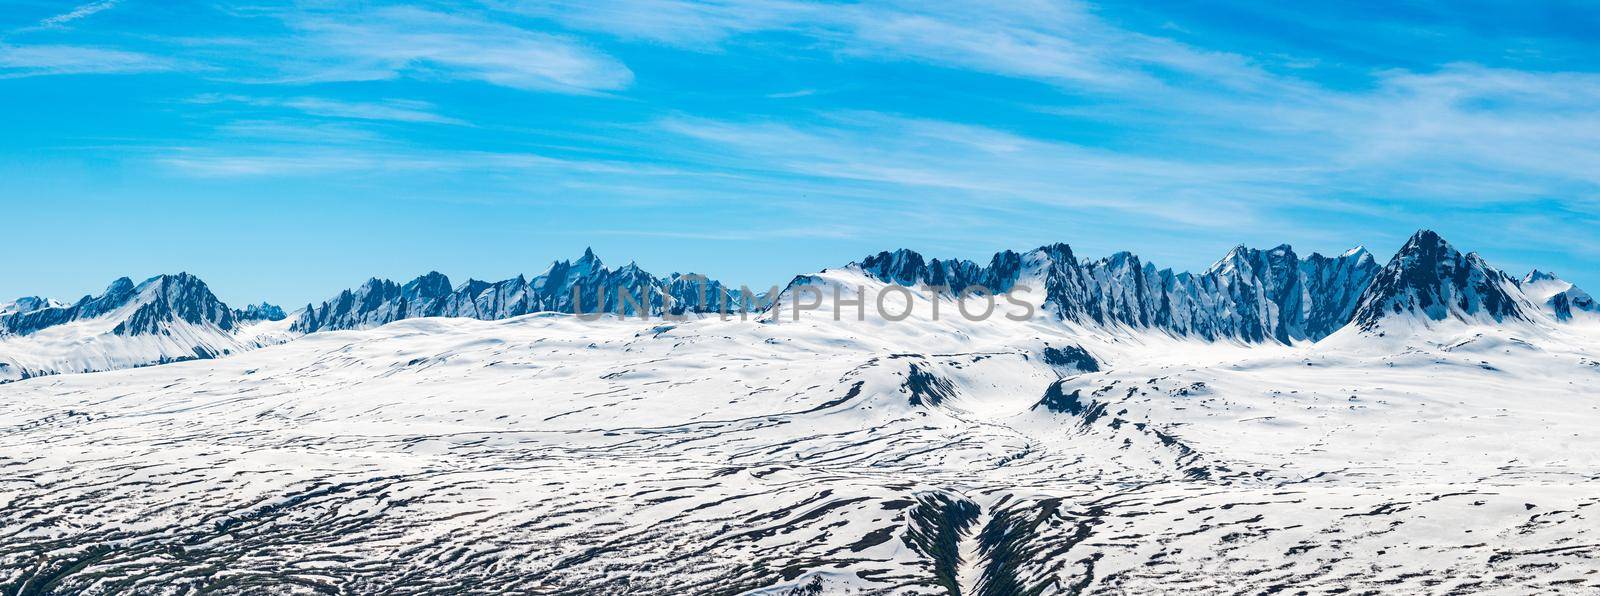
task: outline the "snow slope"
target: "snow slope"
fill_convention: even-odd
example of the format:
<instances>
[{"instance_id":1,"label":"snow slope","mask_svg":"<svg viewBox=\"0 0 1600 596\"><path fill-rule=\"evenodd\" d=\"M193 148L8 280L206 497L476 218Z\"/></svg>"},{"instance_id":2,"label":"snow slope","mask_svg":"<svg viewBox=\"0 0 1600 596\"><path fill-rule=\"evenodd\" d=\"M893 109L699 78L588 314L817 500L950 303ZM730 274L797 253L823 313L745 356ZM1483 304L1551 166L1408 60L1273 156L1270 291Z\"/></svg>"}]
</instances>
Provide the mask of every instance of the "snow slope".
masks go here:
<instances>
[{"instance_id":1,"label":"snow slope","mask_svg":"<svg viewBox=\"0 0 1600 596\"><path fill-rule=\"evenodd\" d=\"M1064 244L999 255L987 266L896 251L794 279L763 312L669 320L505 311L550 288L628 284L670 294L662 279L580 258L535 279L452 287L441 274L400 285L380 281L275 323L271 307L229 310L190 280L158 278L66 305L22 300L7 306L0 361L22 370L92 370L229 352L229 356L91 374L36 376L0 385L0 594L242 593L873 594L1600 593L1600 392L1600 330L1575 288L1547 274L1516 279L1422 231L1382 268L1360 249L1334 258L1240 248L1201 274L1161 272L1127 254L1081 261ZM1016 291L981 321L985 299L959 291L977 283ZM902 293L890 284L950 286Z\"/></svg>"},{"instance_id":2,"label":"snow slope","mask_svg":"<svg viewBox=\"0 0 1600 596\"><path fill-rule=\"evenodd\" d=\"M1518 282L1518 286L1531 302L1541 307L1545 313L1559 321L1565 322L1574 320L1588 322L1600 321L1600 305L1593 297L1583 290L1553 274L1536 270L1531 272Z\"/></svg>"},{"instance_id":3,"label":"snow slope","mask_svg":"<svg viewBox=\"0 0 1600 596\"><path fill-rule=\"evenodd\" d=\"M226 358L96 374L41 377L0 387L0 592L84 593L225 591L271 593L891 593L895 594L1138 593L1581 593L1600 590L1599 447L1592 437L1600 416L1600 337L1591 327L1437 321L1406 336L1347 328L1316 344L1222 342L1056 319L1041 288L1030 320L965 321L947 295L938 321L923 297L905 321L780 310L747 320L710 316L674 323L548 314L503 319L417 318L367 330L326 332ZM884 283L857 267L806 276L779 299L794 304L794 287L839 288L879 289Z\"/></svg>"}]
</instances>

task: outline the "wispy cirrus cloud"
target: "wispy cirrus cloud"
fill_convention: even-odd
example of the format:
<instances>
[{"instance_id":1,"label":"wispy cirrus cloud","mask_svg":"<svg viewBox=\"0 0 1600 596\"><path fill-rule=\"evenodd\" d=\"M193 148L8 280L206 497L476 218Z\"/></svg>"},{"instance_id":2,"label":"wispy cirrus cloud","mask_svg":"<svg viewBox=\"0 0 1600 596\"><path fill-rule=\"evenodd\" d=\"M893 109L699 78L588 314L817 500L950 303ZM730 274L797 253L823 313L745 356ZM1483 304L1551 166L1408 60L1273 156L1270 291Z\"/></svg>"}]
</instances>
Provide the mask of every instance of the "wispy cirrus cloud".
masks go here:
<instances>
[{"instance_id":1,"label":"wispy cirrus cloud","mask_svg":"<svg viewBox=\"0 0 1600 596\"><path fill-rule=\"evenodd\" d=\"M459 125L469 125L466 121L438 113L437 106L430 102L405 99L389 99L378 101L353 101L311 96L302 96L282 98L231 94L205 94L189 99L190 103L201 104L232 103L264 108L278 108L291 110L308 115L341 119Z\"/></svg>"},{"instance_id":2,"label":"wispy cirrus cloud","mask_svg":"<svg viewBox=\"0 0 1600 596\"><path fill-rule=\"evenodd\" d=\"M886 2L868 3L796 2L781 0L604 0L561 2L504 0L493 4L505 10L552 19L578 29L702 50L717 50L740 35L780 32L809 38L844 57L882 61L913 61L1033 79L1085 89L1110 90L1163 85L1163 74L1180 73L1195 76L1225 76L1235 85L1255 84L1268 79L1263 72L1237 55L1200 50L1165 38L1136 33L1110 25L1092 13L1092 6L1083 2L1035 0L1005 3L965 2Z\"/></svg>"},{"instance_id":3,"label":"wispy cirrus cloud","mask_svg":"<svg viewBox=\"0 0 1600 596\"><path fill-rule=\"evenodd\" d=\"M309 122L301 120L280 118L276 119L243 119L226 122L215 127L214 132L218 139L231 142L240 141L267 141L279 146L303 147L314 153L314 149L338 145L343 146L380 144L389 141L381 135L373 131L339 122Z\"/></svg>"},{"instance_id":4,"label":"wispy cirrus cloud","mask_svg":"<svg viewBox=\"0 0 1600 596\"><path fill-rule=\"evenodd\" d=\"M784 0L721 0L699 1L671 0L489 0L488 4L503 11L558 20L575 29L604 32L632 40L642 40L702 50L713 50L730 37L743 33L813 27L831 11L848 10L847 6Z\"/></svg>"},{"instance_id":5,"label":"wispy cirrus cloud","mask_svg":"<svg viewBox=\"0 0 1600 596\"><path fill-rule=\"evenodd\" d=\"M121 0L101 0L77 6L72 10L43 19L39 23L40 27L49 28L63 26L70 22L85 18L95 14L112 8L119 4Z\"/></svg>"},{"instance_id":6,"label":"wispy cirrus cloud","mask_svg":"<svg viewBox=\"0 0 1600 596\"><path fill-rule=\"evenodd\" d=\"M312 97L297 97L282 101L280 105L312 115L351 119L459 125L467 125L466 121L438 114L435 105L424 101L391 99L381 102L354 102Z\"/></svg>"},{"instance_id":7,"label":"wispy cirrus cloud","mask_svg":"<svg viewBox=\"0 0 1600 596\"><path fill-rule=\"evenodd\" d=\"M408 7L382 7L373 9L333 11L296 11L275 13L293 32L285 51L267 50L265 66L281 73L262 82L312 83L316 82L381 80L411 77L481 81L492 85L527 90L587 94L624 89L633 82L633 72L621 61L574 38L522 28L481 18Z\"/></svg>"},{"instance_id":8,"label":"wispy cirrus cloud","mask_svg":"<svg viewBox=\"0 0 1600 596\"><path fill-rule=\"evenodd\" d=\"M58 44L11 45L0 42L0 78L14 78L53 75L92 74L123 74L156 72L177 70L185 64L169 58L143 53L86 46Z\"/></svg>"},{"instance_id":9,"label":"wispy cirrus cloud","mask_svg":"<svg viewBox=\"0 0 1600 596\"><path fill-rule=\"evenodd\" d=\"M636 202L654 208L693 201L783 206L782 222L832 230L863 220L901 240L1030 238L1000 245L1106 236L1108 248L1144 229L1222 239L1348 238L1383 241L1381 225L1452 225L1496 238L1492 222L1515 221L1532 237L1504 242L1593 255L1592 226L1600 209L1599 72L1514 63L1419 60L1347 64L1343 56L1251 51L1227 35L1209 37L1205 27L1151 26L1123 7L1074 1L966 2L804 2L780 0L490 0L469 6L418 7L336 2L228 7L243 25L210 38L106 36L59 46L0 46L0 77L209 68L205 83L228 89L184 120L199 132L147 157L169 167L154 170L208 179L370 181L373 189L466 188L585 201ZM701 223L684 238L758 240ZM517 105L506 90L562 95ZM496 93L466 94L445 88L460 83L499 87ZM765 234L776 226L733 218ZM639 229L652 230L658 217L640 217Z\"/></svg>"},{"instance_id":10,"label":"wispy cirrus cloud","mask_svg":"<svg viewBox=\"0 0 1600 596\"><path fill-rule=\"evenodd\" d=\"M1403 214L1411 203L1493 205L1552 198L1565 205L1591 195L1596 183L1595 115L1582 107L1594 97L1592 74L1508 71L1460 63L1430 72L1395 70L1374 72L1369 86L1337 89L1262 68L1250 59L1112 26L1081 4L1047 2L985 9L967 4L820 5L756 0L708 3L655 0L643 3L607 2L500 6L621 37L713 52L741 35L774 32L809 37L839 58L915 62L1046 83L1082 100L1058 112L1063 119L1123 127L1122 144L1110 147L946 119L836 109L805 118L687 114L663 119L641 135L640 151L677 162L689 175L598 180L560 174L573 192L689 193L685 186L730 174L739 176L738 193L804 184L813 200L903 205L910 198L961 214L1022 214L1036 209L1108 220L1099 211L1146 218L1168 228L1223 230L1306 221L1305 213L1339 214L1347 220ZM334 160L347 170L408 161L400 160ZM381 76L409 76L382 59ZM571 172L575 162L560 162L541 172ZM438 154L415 165L457 163ZM227 175L231 168L210 168L212 175Z\"/></svg>"},{"instance_id":11,"label":"wispy cirrus cloud","mask_svg":"<svg viewBox=\"0 0 1600 596\"><path fill-rule=\"evenodd\" d=\"M699 145L701 159L714 160L718 167L827 181L833 186L867 189L877 197L961 213L976 205L1015 211L1044 208L1135 213L1172 224L1211 227L1236 226L1254 217L1255 210L1245 209L1251 201L1291 201L1297 181L1279 172L1247 165L1199 164L1153 158L1135 158L1076 144L1032 138L987 127L875 113L851 112L830 115L826 124L800 127L778 122L717 120L687 117L670 118L658 124L663 131ZM1231 209L1182 209L1177 205L1205 196L1220 197Z\"/></svg>"},{"instance_id":12,"label":"wispy cirrus cloud","mask_svg":"<svg viewBox=\"0 0 1600 596\"><path fill-rule=\"evenodd\" d=\"M180 65L209 71L214 79L236 82L299 84L407 79L475 81L514 89L572 94L608 93L629 87L634 73L619 60L576 37L526 28L465 11L446 12L402 5L374 5L334 2L303 5L230 7L228 16L279 22L284 30L265 35L230 35L203 37L165 35L129 37L120 40L140 50L69 44L0 44L0 76L30 76L60 74L123 74L178 69ZM22 29L21 33L42 34L117 6L119 0L107 0L82 5L71 11L43 19L38 26ZM401 112L390 109L376 120L404 117Z\"/></svg>"}]
</instances>

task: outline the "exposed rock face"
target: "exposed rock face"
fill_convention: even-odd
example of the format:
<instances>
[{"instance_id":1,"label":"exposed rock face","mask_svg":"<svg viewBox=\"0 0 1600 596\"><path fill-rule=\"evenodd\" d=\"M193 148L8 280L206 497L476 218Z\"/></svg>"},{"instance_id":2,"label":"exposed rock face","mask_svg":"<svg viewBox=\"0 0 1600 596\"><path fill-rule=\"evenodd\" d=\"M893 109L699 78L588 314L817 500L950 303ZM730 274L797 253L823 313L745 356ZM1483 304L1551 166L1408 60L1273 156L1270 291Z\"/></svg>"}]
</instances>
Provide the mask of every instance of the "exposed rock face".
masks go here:
<instances>
[{"instance_id":1,"label":"exposed rock face","mask_svg":"<svg viewBox=\"0 0 1600 596\"><path fill-rule=\"evenodd\" d=\"M204 282L186 272L175 275L159 275L139 285L135 291L141 305L129 318L114 329L114 334L127 336L162 333L169 323L180 320L193 324L210 324L223 331L230 331L237 325L233 311L213 295Z\"/></svg>"},{"instance_id":2,"label":"exposed rock face","mask_svg":"<svg viewBox=\"0 0 1600 596\"><path fill-rule=\"evenodd\" d=\"M1333 258L1315 254L1301 260L1287 244L1267 251L1238 247L1203 273L1175 273L1144 262L1127 251L1097 260L1079 260L1067 244L1053 244L1022 254L1010 251L995 254L987 267L963 260L928 260L910 250L878 253L863 260L856 266L877 280L911 286L945 286L953 294L978 284L998 293L1008 291L1021 282L1045 289L1047 311L1076 322L1161 330L1177 335L1219 339L1227 338L1253 342L1317 340L1346 325L1359 297L1380 268L1365 249L1356 249Z\"/></svg>"},{"instance_id":3,"label":"exposed rock face","mask_svg":"<svg viewBox=\"0 0 1600 596\"><path fill-rule=\"evenodd\" d=\"M288 317L281 307L264 302L257 304L248 305L243 309L234 309L235 319L241 322L272 321L281 321Z\"/></svg>"},{"instance_id":4,"label":"exposed rock face","mask_svg":"<svg viewBox=\"0 0 1600 596\"><path fill-rule=\"evenodd\" d=\"M22 299L5 306L0 317L0 383L49 374L99 371L216 357L291 339L279 329L245 332L240 322L283 318L282 310L263 303L240 312L230 308L214 295L202 280L186 273L154 276L136 285L128 278L117 279L99 296L86 296L71 305L48 300Z\"/></svg>"},{"instance_id":5,"label":"exposed rock face","mask_svg":"<svg viewBox=\"0 0 1600 596\"><path fill-rule=\"evenodd\" d=\"M1403 316L1426 322L1453 319L1468 321L1500 322L1508 319L1527 320L1529 303L1512 279L1490 266L1476 253L1462 254L1434 232L1425 230L1414 234L1377 277L1362 297L1353 321L1364 330L1373 330L1388 317Z\"/></svg>"},{"instance_id":6,"label":"exposed rock face","mask_svg":"<svg viewBox=\"0 0 1600 596\"><path fill-rule=\"evenodd\" d=\"M0 303L0 319L10 315L31 312L48 308L58 308L66 306L58 301L38 296L25 296L8 303Z\"/></svg>"},{"instance_id":7,"label":"exposed rock face","mask_svg":"<svg viewBox=\"0 0 1600 596\"><path fill-rule=\"evenodd\" d=\"M165 323L181 320L196 324L211 324L224 331L232 330L236 323L235 313L214 296L202 280L185 272L174 275L158 275L136 285L127 277L116 279L100 296L86 296L71 305L29 299L19 300L17 311L0 319L0 334L29 335L46 328L71 322L102 317L132 304L137 305L115 328L115 334L128 336L161 333Z\"/></svg>"},{"instance_id":8,"label":"exposed rock face","mask_svg":"<svg viewBox=\"0 0 1600 596\"><path fill-rule=\"evenodd\" d=\"M45 328L77 320L92 318L105 314L128 303L135 295L135 287L131 279L125 277L114 280L100 296L85 296L74 304L47 308L41 308L9 315L0 320L0 332L16 335L28 335Z\"/></svg>"},{"instance_id":9,"label":"exposed rock face","mask_svg":"<svg viewBox=\"0 0 1600 596\"><path fill-rule=\"evenodd\" d=\"M1535 270L1525 276L1517 284L1530 301L1540 306L1550 315L1559 321L1565 322L1584 315L1595 316L1600 313L1600 306L1590 294L1553 274Z\"/></svg>"},{"instance_id":10,"label":"exposed rock face","mask_svg":"<svg viewBox=\"0 0 1600 596\"><path fill-rule=\"evenodd\" d=\"M657 278L632 263L614 270L608 268L588 249L577 261L555 261L546 272L530 280L522 276L497 282L470 280L452 289L447 276L433 271L403 285L375 278L352 290L346 290L320 305L308 305L290 328L301 333L373 327L402 319L433 316L466 317L484 320L503 319L537 312L647 314L654 316L739 309L741 296L715 281L687 273Z\"/></svg>"},{"instance_id":11,"label":"exposed rock face","mask_svg":"<svg viewBox=\"0 0 1600 596\"><path fill-rule=\"evenodd\" d=\"M1302 258L1288 244L1265 250L1238 246L1200 274L1158 268L1125 251L1100 259L1080 259L1067 244L1056 243L1025 252L1002 251L983 264L961 259L930 259L906 249L874 254L850 266L877 280L909 286L932 286L951 296L975 291L1008 292L1023 284L1044 295L1043 312L1080 324L1214 340L1287 343L1319 340L1352 323L1370 331L1392 316L1425 322L1452 319L1473 322L1600 317L1594 297L1553 275L1536 271L1515 281L1473 253L1463 254L1426 229L1415 234L1384 268L1362 247L1331 257L1315 254ZM735 312L766 305L766 297L743 293L698 275L676 273L659 278L631 263L612 270L588 249L578 260L558 261L532 280L521 276L496 282L473 280L454 286L446 275L434 271L403 284L375 278L295 314L286 328L273 327L283 342L295 334L374 327L402 319L439 316L497 320L538 312L667 315L689 313ZM123 337L172 335L175 322L204 327L209 339L179 342L195 347L261 344L256 340L233 342L241 323L286 320L284 309L264 303L235 310L222 303L199 278L183 273L153 277L139 284L121 277L100 293L69 304L30 296L0 304L0 338L29 336L61 324L112 317L100 331ZM234 348L183 350L209 354Z\"/></svg>"}]
</instances>

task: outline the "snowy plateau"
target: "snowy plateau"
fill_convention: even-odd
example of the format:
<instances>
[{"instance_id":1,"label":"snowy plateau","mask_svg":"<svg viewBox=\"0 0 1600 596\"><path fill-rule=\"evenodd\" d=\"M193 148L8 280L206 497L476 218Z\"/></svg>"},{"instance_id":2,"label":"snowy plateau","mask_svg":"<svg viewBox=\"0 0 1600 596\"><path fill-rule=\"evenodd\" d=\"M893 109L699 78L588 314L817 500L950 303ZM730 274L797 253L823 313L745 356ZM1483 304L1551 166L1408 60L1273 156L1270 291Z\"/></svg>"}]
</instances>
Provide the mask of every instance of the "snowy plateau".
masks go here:
<instances>
[{"instance_id":1,"label":"snowy plateau","mask_svg":"<svg viewBox=\"0 0 1600 596\"><path fill-rule=\"evenodd\" d=\"M1514 276L1424 230L1385 262L1359 248L1333 257L1239 247L1202 273L1172 273L1126 253L1083 260L1062 244L999 254L986 264L894 251L796 278L765 298L775 305L722 316L716 306L740 292L689 274L657 277L632 265L611 269L590 252L529 278L455 284L436 272L406 283L375 279L290 313L268 304L232 309L190 274L114 282L104 293L69 302L35 296L0 304L0 594L1164 594L1600 594L1600 314L1591 295L1545 271ZM950 292L920 292L906 320L832 315L833 289L872 294L892 284L950 286ZM981 285L1037 306L1028 320L955 317L958 290ZM823 298L820 308L793 316L801 287ZM620 287L645 298L639 306L610 299ZM614 313L591 321L572 314L596 309Z\"/></svg>"}]
</instances>

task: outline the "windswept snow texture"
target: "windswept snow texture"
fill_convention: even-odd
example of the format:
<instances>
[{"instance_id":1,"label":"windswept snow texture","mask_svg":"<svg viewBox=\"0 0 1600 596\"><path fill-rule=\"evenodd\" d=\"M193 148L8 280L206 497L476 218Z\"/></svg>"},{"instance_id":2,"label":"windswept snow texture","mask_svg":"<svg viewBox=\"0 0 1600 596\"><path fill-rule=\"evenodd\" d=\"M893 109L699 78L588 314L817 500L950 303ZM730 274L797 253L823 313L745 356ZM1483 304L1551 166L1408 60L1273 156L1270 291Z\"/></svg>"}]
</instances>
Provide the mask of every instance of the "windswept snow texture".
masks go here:
<instances>
[{"instance_id":1,"label":"windswept snow texture","mask_svg":"<svg viewBox=\"0 0 1600 596\"><path fill-rule=\"evenodd\" d=\"M416 318L366 330L318 333L233 357L95 374L41 377L0 388L0 593L408 593L717 594L1590 593L1600 589L1600 470L1597 331L1592 326L1438 324L1405 338L1346 329L1317 344L1236 344L1054 320L932 320L922 302L907 321L834 321L825 311L756 320L701 318L673 323L549 314L504 319ZM856 268L813 275L812 285L883 285Z\"/></svg>"},{"instance_id":2,"label":"windswept snow texture","mask_svg":"<svg viewBox=\"0 0 1600 596\"><path fill-rule=\"evenodd\" d=\"M1546 273L1516 280L1422 232L1382 269L1363 251L1301 259L1289 248L1234 251L1202 274L1170 274L1126 254L1084 262L1063 245L997 255L988 266L897 251L795 279L764 312L667 320L539 312L569 288L635 284L664 296L678 286L629 267L610 271L589 255L530 280L452 285L438 273L401 285L378 281L296 316L223 307L196 280L165 276L65 305L34 298L6 304L0 362L87 368L196 346L239 347L231 356L91 374L38 376L0 385L0 594L1040 594L1600 594L1600 326L1582 292ZM973 284L1008 289L1034 316L973 321L956 314ZM835 301L880 294L893 283L952 287L897 296L907 318L834 316ZM295 338L244 352L239 337Z\"/></svg>"}]
</instances>

